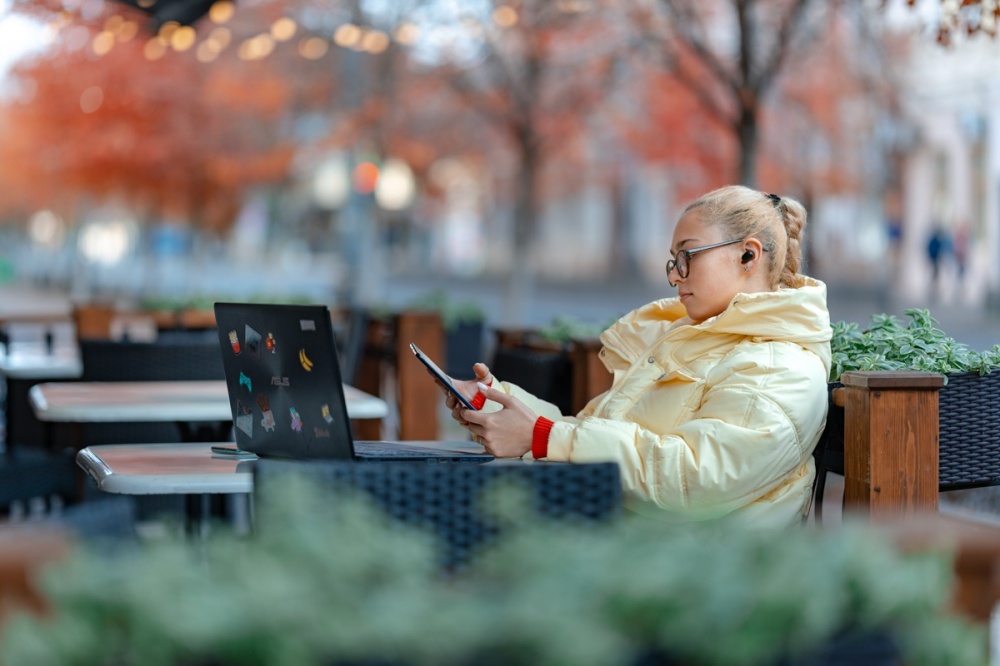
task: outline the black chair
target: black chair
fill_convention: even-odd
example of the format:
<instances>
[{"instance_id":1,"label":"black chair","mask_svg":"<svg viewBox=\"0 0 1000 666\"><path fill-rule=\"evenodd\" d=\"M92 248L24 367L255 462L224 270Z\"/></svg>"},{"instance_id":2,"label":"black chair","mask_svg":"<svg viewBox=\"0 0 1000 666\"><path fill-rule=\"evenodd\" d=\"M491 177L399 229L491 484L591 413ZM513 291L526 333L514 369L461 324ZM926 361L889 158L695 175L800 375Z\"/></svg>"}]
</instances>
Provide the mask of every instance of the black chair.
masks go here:
<instances>
[{"instance_id":1,"label":"black chair","mask_svg":"<svg viewBox=\"0 0 1000 666\"><path fill-rule=\"evenodd\" d=\"M842 474L844 469L844 444L845 428L844 409L833 404L833 390L843 387L840 382L828 383L828 415L825 428L813 453L816 470L813 493L813 510L816 521L821 523L827 475L831 472Z\"/></svg>"},{"instance_id":2,"label":"black chair","mask_svg":"<svg viewBox=\"0 0 1000 666\"><path fill-rule=\"evenodd\" d=\"M210 336L202 333L171 337L153 342L122 342L80 339L79 344L83 368L82 381L202 380L225 379L218 336L213 332Z\"/></svg>"},{"instance_id":3,"label":"black chair","mask_svg":"<svg viewBox=\"0 0 1000 666\"><path fill-rule=\"evenodd\" d=\"M369 321L368 311L362 307L348 308L341 326L335 328L335 336L339 359L342 381L354 387L365 350L367 332Z\"/></svg>"},{"instance_id":4,"label":"black chair","mask_svg":"<svg viewBox=\"0 0 1000 666\"><path fill-rule=\"evenodd\" d=\"M80 339L79 344L83 369L81 381L146 381L225 380L220 344L216 331L178 331L152 342L118 342L94 339ZM231 422L187 423L143 422L84 424L72 435L80 447L102 444L137 443L173 443L185 441L218 441L230 438ZM141 496L137 501L139 519L144 520L166 514L176 516L184 515L186 509L183 496Z\"/></svg>"},{"instance_id":5,"label":"black chair","mask_svg":"<svg viewBox=\"0 0 1000 666\"><path fill-rule=\"evenodd\" d=\"M219 341L216 333L197 332L152 342L119 342L100 340L80 339L79 344L83 370L80 381L164 381L187 380L225 380ZM135 422L137 423L88 424L82 428L82 445L125 443L170 443L202 438L223 439L228 432L228 424L179 424L156 422Z\"/></svg>"},{"instance_id":6,"label":"black chair","mask_svg":"<svg viewBox=\"0 0 1000 666\"><path fill-rule=\"evenodd\" d=\"M545 517L566 521L601 522L619 516L622 500L621 483L617 464L611 463L589 464L564 464L560 463L459 465L416 463L367 463L300 461L262 459L254 462L255 504L259 507L271 493L280 494L290 475L300 475L334 492L364 491L396 521L429 529L442 545L442 565L447 569L461 568L480 550L496 539L503 528L481 503L484 491L497 483L518 482L530 489L534 511Z\"/></svg>"},{"instance_id":7,"label":"black chair","mask_svg":"<svg viewBox=\"0 0 1000 666\"><path fill-rule=\"evenodd\" d=\"M490 369L499 380L510 382L528 391L537 397L557 406L562 414L573 414L572 403L572 367L567 354L555 351L549 352L516 347L497 347Z\"/></svg>"},{"instance_id":8,"label":"black chair","mask_svg":"<svg viewBox=\"0 0 1000 666\"><path fill-rule=\"evenodd\" d=\"M32 447L19 447L0 454L0 514L10 516L18 502L26 512L30 503L40 503L42 510L46 512L56 504L66 505L75 501L79 494L78 478L74 452L68 451L51 452Z\"/></svg>"}]
</instances>

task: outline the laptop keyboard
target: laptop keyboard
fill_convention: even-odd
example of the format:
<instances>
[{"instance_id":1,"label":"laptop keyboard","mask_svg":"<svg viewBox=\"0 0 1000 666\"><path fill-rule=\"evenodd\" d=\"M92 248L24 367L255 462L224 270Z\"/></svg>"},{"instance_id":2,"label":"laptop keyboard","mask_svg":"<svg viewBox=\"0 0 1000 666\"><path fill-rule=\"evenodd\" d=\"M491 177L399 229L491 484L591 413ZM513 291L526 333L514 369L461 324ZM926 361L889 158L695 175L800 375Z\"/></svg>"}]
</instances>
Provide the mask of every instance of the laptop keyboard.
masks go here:
<instances>
[{"instance_id":1,"label":"laptop keyboard","mask_svg":"<svg viewBox=\"0 0 1000 666\"><path fill-rule=\"evenodd\" d=\"M367 455L390 456L408 455L411 456L426 456L429 450L423 449L418 450L399 445L379 442L357 442L356 449L358 454Z\"/></svg>"},{"instance_id":2,"label":"laptop keyboard","mask_svg":"<svg viewBox=\"0 0 1000 666\"><path fill-rule=\"evenodd\" d=\"M418 457L460 455L486 455L473 452L464 452L411 445L400 443L376 441L360 441L355 443L356 454L364 456L403 457Z\"/></svg>"}]
</instances>

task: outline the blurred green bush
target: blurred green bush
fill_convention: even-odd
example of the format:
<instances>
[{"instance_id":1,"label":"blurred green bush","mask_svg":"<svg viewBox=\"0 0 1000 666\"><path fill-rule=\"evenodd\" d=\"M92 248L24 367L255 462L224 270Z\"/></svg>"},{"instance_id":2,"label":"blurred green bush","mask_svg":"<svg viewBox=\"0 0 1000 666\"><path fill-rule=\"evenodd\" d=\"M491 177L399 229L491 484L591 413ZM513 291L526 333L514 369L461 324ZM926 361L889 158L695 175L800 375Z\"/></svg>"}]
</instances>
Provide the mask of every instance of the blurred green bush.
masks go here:
<instances>
[{"instance_id":1,"label":"blurred green bush","mask_svg":"<svg viewBox=\"0 0 1000 666\"><path fill-rule=\"evenodd\" d=\"M652 650L691 665L793 664L843 632L888 631L901 646L908 664L985 664L985 634L946 611L952 583L951 564L943 554L900 554L871 528L851 527L835 530L751 531L730 523L673 526L633 517L610 524L584 527L527 518L525 493L496 491L488 503L508 527L498 542L467 570L449 574L436 567L435 543L428 533L395 524L361 497L335 501L304 481L288 481L280 495L258 502L257 530L253 537L240 537L217 527L205 541L159 539L116 554L80 547L70 559L45 572L44 589L53 606L49 617L18 615L6 622L0 650L3 664L22 666L61 664L114 666L203 665L310 666L324 664L485 664L594 665L635 664Z\"/></svg>"}]
</instances>

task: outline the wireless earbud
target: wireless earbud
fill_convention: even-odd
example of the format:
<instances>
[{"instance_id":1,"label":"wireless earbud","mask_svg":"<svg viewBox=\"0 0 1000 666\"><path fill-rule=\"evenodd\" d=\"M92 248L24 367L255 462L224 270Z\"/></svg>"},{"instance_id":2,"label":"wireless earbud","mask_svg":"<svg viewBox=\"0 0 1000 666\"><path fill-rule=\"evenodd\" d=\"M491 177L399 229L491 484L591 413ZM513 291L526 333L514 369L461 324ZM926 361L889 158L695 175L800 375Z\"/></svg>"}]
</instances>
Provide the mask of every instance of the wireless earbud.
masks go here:
<instances>
[{"instance_id":1,"label":"wireless earbud","mask_svg":"<svg viewBox=\"0 0 1000 666\"><path fill-rule=\"evenodd\" d=\"M742 255L741 260L741 264L745 264L753 260L755 256L753 252L748 250Z\"/></svg>"}]
</instances>

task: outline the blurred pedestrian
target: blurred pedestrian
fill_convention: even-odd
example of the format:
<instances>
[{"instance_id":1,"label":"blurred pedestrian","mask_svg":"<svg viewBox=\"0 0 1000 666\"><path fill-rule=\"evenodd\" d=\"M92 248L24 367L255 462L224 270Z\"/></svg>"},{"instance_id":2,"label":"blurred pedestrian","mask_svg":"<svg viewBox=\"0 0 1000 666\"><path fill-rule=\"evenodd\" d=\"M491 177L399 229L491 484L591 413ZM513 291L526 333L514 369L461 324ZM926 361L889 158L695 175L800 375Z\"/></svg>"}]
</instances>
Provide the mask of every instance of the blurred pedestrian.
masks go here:
<instances>
[{"instance_id":1,"label":"blurred pedestrian","mask_svg":"<svg viewBox=\"0 0 1000 666\"><path fill-rule=\"evenodd\" d=\"M927 255L931 265L931 297L938 295L941 266L943 262L951 250L950 243L950 239L947 231L942 224L938 223L934 225L931 235L928 240L927 247Z\"/></svg>"},{"instance_id":2,"label":"blurred pedestrian","mask_svg":"<svg viewBox=\"0 0 1000 666\"><path fill-rule=\"evenodd\" d=\"M489 451L500 457L526 456L573 462L617 462L627 496L656 504L660 515L672 520L699 520L733 513L757 524L788 525L799 523L809 510L815 471L811 455L826 421L831 332L824 284L799 273L806 209L795 200L734 185L708 193L688 206L675 227L666 276L680 296L656 301L628 313L601 335L603 363L614 376L613 386L574 416L562 415L556 407L507 382L496 381L484 363L474 365L476 380L456 383L480 410L464 409L446 392L446 402L456 419Z\"/></svg>"},{"instance_id":3,"label":"blurred pedestrian","mask_svg":"<svg viewBox=\"0 0 1000 666\"><path fill-rule=\"evenodd\" d=\"M952 242L952 250L956 264L959 286L961 287L964 282L967 266L969 246L969 232L967 224L963 222L958 224L955 230Z\"/></svg>"}]
</instances>

